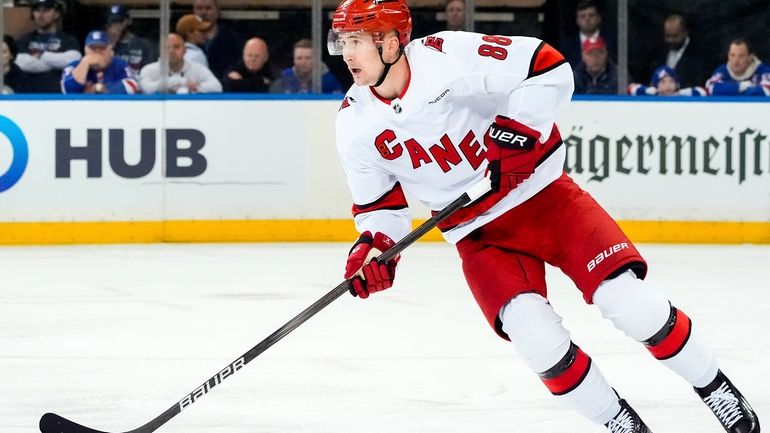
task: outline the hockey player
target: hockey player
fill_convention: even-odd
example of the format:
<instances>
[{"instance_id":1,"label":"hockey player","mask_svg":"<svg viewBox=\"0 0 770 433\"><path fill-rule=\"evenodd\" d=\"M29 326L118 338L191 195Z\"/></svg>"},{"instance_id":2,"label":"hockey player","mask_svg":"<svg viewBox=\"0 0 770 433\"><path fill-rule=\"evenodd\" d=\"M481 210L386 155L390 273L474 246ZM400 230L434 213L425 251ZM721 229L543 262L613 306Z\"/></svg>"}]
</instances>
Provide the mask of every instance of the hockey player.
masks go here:
<instances>
[{"instance_id":1,"label":"hockey player","mask_svg":"<svg viewBox=\"0 0 770 433\"><path fill-rule=\"evenodd\" d=\"M666 297L643 281L648 267L638 251L607 213L563 172L565 150L554 122L555 114L569 102L573 89L572 71L560 53L541 40L525 37L492 36L463 32L442 32L410 43L411 17L405 0L344 0L334 13L328 43L330 54L342 54L354 81L339 110L336 123L338 149L354 202L353 215L361 237L354 243L346 263L345 278L353 278L351 291L361 299L392 286L398 258L381 264L375 257L405 235L411 227L404 191L437 211L482 179L489 169L493 192L458 211L440 225L446 240L457 245L467 283L489 324L503 338L512 342L527 364L557 398L611 432L646 432L650 430L627 402L619 397L589 356L574 343L547 299L544 262L557 266L575 282L587 303L592 303L625 334L648 347L651 354L690 383L729 433L759 433L757 416L733 384L720 372L713 352L701 340L687 315L669 303Z\"/></svg>"}]
</instances>

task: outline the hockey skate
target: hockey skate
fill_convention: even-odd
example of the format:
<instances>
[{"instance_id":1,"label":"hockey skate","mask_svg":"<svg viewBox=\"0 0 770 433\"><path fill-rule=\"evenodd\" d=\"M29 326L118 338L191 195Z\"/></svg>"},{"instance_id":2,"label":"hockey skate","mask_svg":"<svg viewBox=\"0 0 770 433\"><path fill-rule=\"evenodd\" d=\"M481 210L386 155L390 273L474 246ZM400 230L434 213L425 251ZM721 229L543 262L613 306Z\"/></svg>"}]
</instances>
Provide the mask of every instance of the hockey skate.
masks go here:
<instances>
[{"instance_id":1,"label":"hockey skate","mask_svg":"<svg viewBox=\"0 0 770 433\"><path fill-rule=\"evenodd\" d=\"M609 433L652 433L634 410L630 406L625 400L621 399L619 401L621 408L619 413L605 425Z\"/></svg>"},{"instance_id":2,"label":"hockey skate","mask_svg":"<svg viewBox=\"0 0 770 433\"><path fill-rule=\"evenodd\" d=\"M721 371L718 371L716 378L708 385L703 388L695 388L696 392L718 419L727 433L760 433L760 427L757 415L739 391Z\"/></svg>"}]
</instances>

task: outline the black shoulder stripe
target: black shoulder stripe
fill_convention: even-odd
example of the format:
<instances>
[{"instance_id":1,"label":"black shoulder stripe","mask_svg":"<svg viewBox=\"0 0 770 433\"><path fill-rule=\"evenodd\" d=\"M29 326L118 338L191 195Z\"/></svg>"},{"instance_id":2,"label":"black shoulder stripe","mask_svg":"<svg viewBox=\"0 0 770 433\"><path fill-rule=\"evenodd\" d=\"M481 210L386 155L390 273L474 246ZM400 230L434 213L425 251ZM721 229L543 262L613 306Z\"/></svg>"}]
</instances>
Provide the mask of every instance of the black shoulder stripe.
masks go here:
<instances>
[{"instance_id":1,"label":"black shoulder stripe","mask_svg":"<svg viewBox=\"0 0 770 433\"><path fill-rule=\"evenodd\" d=\"M527 78L529 78L533 76L534 66L535 68L535 63L539 53L542 49L546 42L542 41L540 43L534 52L531 58L530 64L529 65Z\"/></svg>"},{"instance_id":2,"label":"black shoulder stripe","mask_svg":"<svg viewBox=\"0 0 770 433\"><path fill-rule=\"evenodd\" d=\"M566 60L562 60L562 61L556 63L542 70L535 73L530 72L530 73L527 78L531 78L543 74L552 70L558 67L567 62Z\"/></svg>"}]
</instances>

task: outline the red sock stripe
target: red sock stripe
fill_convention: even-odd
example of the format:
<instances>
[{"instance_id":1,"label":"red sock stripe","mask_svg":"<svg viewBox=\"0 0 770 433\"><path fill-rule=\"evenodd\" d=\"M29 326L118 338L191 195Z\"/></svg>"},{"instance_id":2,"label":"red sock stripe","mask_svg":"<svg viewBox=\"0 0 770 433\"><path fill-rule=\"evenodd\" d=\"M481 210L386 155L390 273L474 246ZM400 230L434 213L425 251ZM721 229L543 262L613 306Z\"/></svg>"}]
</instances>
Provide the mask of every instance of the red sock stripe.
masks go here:
<instances>
[{"instance_id":1,"label":"red sock stripe","mask_svg":"<svg viewBox=\"0 0 770 433\"><path fill-rule=\"evenodd\" d=\"M648 346L648 349L656 359L662 360L670 358L679 353L688 340L691 333L691 321L689 317L680 310L677 309L675 323L670 333L659 343L654 346Z\"/></svg>"},{"instance_id":2,"label":"red sock stripe","mask_svg":"<svg viewBox=\"0 0 770 433\"><path fill-rule=\"evenodd\" d=\"M591 358L578 347L574 360L565 370L562 374L552 378L543 378L542 381L552 394L557 395L563 395L575 389L584 379L588 373L591 363Z\"/></svg>"}]
</instances>

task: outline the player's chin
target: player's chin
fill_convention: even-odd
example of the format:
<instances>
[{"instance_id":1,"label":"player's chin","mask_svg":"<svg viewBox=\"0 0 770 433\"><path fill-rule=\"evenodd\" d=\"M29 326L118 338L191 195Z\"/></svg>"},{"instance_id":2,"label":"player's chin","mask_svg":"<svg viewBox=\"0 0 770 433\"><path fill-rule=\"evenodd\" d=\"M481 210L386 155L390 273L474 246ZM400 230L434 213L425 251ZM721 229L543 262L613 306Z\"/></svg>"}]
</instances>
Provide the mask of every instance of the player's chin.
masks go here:
<instances>
[{"instance_id":1,"label":"player's chin","mask_svg":"<svg viewBox=\"0 0 770 433\"><path fill-rule=\"evenodd\" d=\"M353 76L353 80L356 85L361 86L369 86L373 84L369 78L363 76L359 73L360 74L354 74Z\"/></svg>"}]
</instances>

